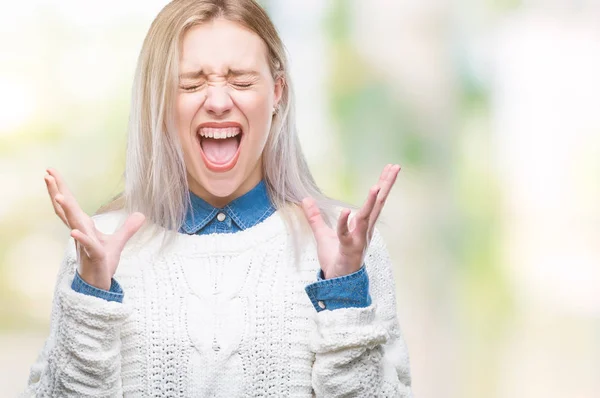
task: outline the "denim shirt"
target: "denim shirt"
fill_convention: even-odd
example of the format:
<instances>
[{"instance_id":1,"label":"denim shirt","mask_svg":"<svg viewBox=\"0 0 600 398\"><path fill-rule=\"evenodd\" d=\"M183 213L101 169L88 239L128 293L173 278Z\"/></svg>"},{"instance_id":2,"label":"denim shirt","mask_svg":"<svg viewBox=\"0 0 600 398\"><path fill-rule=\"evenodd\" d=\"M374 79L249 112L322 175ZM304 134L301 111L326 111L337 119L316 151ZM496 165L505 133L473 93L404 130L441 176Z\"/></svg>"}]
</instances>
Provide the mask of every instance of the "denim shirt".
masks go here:
<instances>
[{"instance_id":1,"label":"denim shirt","mask_svg":"<svg viewBox=\"0 0 600 398\"><path fill-rule=\"evenodd\" d=\"M215 233L235 233L252 227L265 220L276 211L269 197L264 181L260 181L253 189L221 208L216 208L194 194L190 192L191 207L187 212L180 233L204 235ZM359 271L340 277L324 280L321 269L316 273L317 281L305 287L305 291L317 312L344 308L369 306L371 302L369 291L369 280L364 265ZM110 301L123 302L124 292L116 280L112 279L109 291L96 288L88 284L76 273L71 287L77 292L101 298Z\"/></svg>"}]
</instances>

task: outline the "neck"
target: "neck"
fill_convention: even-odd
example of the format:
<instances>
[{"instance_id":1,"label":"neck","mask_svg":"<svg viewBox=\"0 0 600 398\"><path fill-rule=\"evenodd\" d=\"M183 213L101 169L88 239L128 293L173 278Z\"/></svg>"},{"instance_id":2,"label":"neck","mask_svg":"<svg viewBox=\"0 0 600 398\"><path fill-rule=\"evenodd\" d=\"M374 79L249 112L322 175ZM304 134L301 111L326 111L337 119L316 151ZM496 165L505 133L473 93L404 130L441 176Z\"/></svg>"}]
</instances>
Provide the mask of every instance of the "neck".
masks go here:
<instances>
[{"instance_id":1,"label":"neck","mask_svg":"<svg viewBox=\"0 0 600 398\"><path fill-rule=\"evenodd\" d=\"M231 194L224 196L215 195L215 194L209 191L197 182L188 174L188 182L190 190L197 196L201 198L214 207L218 208L222 208L236 199L247 193L251 190L261 181L262 177L260 162L257 166L235 190Z\"/></svg>"}]
</instances>

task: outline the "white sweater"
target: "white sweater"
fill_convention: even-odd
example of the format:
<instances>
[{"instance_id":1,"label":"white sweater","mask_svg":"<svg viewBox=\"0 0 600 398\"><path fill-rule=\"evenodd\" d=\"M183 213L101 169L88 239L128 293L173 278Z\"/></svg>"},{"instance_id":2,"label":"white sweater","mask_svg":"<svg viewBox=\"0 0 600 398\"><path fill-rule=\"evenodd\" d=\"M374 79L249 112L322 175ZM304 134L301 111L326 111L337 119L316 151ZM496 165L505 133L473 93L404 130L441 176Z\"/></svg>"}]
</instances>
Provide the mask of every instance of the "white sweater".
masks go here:
<instances>
[{"instance_id":1,"label":"white sweater","mask_svg":"<svg viewBox=\"0 0 600 398\"><path fill-rule=\"evenodd\" d=\"M123 304L73 292L71 285L77 264L73 241L70 240L58 277L53 304L50 334L31 372L25 396L50 397L308 397L411 397L408 353L397 322L394 284L389 256L379 233L375 232L366 260L372 303L369 307L316 311L304 290L306 285L315 281L319 266L313 242L305 249L299 266L293 262L291 237L277 212L260 224L235 234L190 235L178 234L174 244L164 254L158 255L158 239L141 247L131 240L122 254L116 277L125 292ZM114 212L94 217L98 230L111 234L123 221L123 212Z\"/></svg>"}]
</instances>

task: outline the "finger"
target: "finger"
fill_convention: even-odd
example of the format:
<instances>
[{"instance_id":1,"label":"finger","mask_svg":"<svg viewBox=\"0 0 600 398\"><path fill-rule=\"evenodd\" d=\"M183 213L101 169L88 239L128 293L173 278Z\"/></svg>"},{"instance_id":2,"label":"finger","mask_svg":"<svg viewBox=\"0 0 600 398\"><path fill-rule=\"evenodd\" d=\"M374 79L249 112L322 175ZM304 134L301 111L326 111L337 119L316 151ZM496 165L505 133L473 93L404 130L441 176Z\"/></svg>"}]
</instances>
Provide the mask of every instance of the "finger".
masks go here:
<instances>
[{"instance_id":1,"label":"finger","mask_svg":"<svg viewBox=\"0 0 600 398\"><path fill-rule=\"evenodd\" d=\"M59 192L65 196L71 196L71 193L66 184L64 180L58 171L52 168L48 168L46 171L55 179L57 187Z\"/></svg>"},{"instance_id":2,"label":"finger","mask_svg":"<svg viewBox=\"0 0 600 398\"><path fill-rule=\"evenodd\" d=\"M56 183L53 177L47 174L44 178L49 196L56 215L68 226L66 217L63 210L60 205L56 202L55 197L58 193L58 188L56 187Z\"/></svg>"},{"instance_id":3,"label":"finger","mask_svg":"<svg viewBox=\"0 0 600 398\"><path fill-rule=\"evenodd\" d=\"M130 215L126 220L124 224L113 235L111 239L114 244L119 252L121 252L128 241L141 227L145 221L145 217L142 213L136 212Z\"/></svg>"},{"instance_id":4,"label":"finger","mask_svg":"<svg viewBox=\"0 0 600 398\"><path fill-rule=\"evenodd\" d=\"M84 216L87 216L79 206L76 201L73 197L66 197L60 193L55 196L56 203L57 202L64 212L67 221L67 225L72 229L78 229L86 234L90 234L89 228L84 221Z\"/></svg>"},{"instance_id":5,"label":"finger","mask_svg":"<svg viewBox=\"0 0 600 398\"><path fill-rule=\"evenodd\" d=\"M392 166L392 164L387 164L384 168L384 169L380 177L379 183L381 183L384 181L388 174L390 169Z\"/></svg>"},{"instance_id":6,"label":"finger","mask_svg":"<svg viewBox=\"0 0 600 398\"><path fill-rule=\"evenodd\" d=\"M384 185L386 180L393 165L391 164L387 164L380 175L377 185L382 186Z\"/></svg>"},{"instance_id":7,"label":"finger","mask_svg":"<svg viewBox=\"0 0 600 398\"><path fill-rule=\"evenodd\" d=\"M397 174L400 169L400 166L391 164L387 164L381 174L378 183L384 193L391 188L390 183L390 178L395 178L393 174Z\"/></svg>"},{"instance_id":8,"label":"finger","mask_svg":"<svg viewBox=\"0 0 600 398\"><path fill-rule=\"evenodd\" d=\"M46 171L54 178L58 192L54 199L57 201L64 212L66 220L66 224L71 228L77 228L89 235L93 232L94 227L93 223L87 214L82 210L77 201L68 188L62 177L58 171L52 168L48 168ZM59 194L63 199L61 204L57 199ZM67 212L66 206L70 209Z\"/></svg>"},{"instance_id":9,"label":"finger","mask_svg":"<svg viewBox=\"0 0 600 398\"><path fill-rule=\"evenodd\" d=\"M370 216L369 223L369 230L371 230L375 224L384 206L388 196L395 182L400 169L400 165L388 165L391 167L386 167L382 173L379 183L381 189L377 196L374 208Z\"/></svg>"},{"instance_id":10,"label":"finger","mask_svg":"<svg viewBox=\"0 0 600 398\"><path fill-rule=\"evenodd\" d=\"M328 228L322 217L320 210L317 205L314 199L309 197L302 200L302 208L312 230L316 238L322 235Z\"/></svg>"},{"instance_id":11,"label":"finger","mask_svg":"<svg viewBox=\"0 0 600 398\"><path fill-rule=\"evenodd\" d=\"M369 221L375 205L378 194L382 188L376 185L370 189L366 200L362 207L359 210L355 217L356 229L358 232L359 236L366 235L369 225Z\"/></svg>"},{"instance_id":12,"label":"finger","mask_svg":"<svg viewBox=\"0 0 600 398\"><path fill-rule=\"evenodd\" d=\"M91 259L98 258L100 257L102 252L102 248L100 244L90 237L81 231L77 229L73 229L70 234L84 249L86 251L86 255Z\"/></svg>"},{"instance_id":13,"label":"finger","mask_svg":"<svg viewBox=\"0 0 600 398\"><path fill-rule=\"evenodd\" d=\"M338 219L337 232L338 238L342 241L346 240L349 236L348 222L349 216L351 212L349 209L343 209Z\"/></svg>"}]
</instances>

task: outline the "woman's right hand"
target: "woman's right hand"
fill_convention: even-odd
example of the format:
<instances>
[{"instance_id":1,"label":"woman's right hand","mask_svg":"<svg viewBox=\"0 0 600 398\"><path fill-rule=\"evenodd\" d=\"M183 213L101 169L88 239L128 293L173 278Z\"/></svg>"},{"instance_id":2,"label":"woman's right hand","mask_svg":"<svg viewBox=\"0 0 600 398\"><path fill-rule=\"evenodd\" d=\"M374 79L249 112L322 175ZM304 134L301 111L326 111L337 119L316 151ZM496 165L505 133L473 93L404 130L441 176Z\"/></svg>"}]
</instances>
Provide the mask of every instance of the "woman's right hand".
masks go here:
<instances>
[{"instance_id":1,"label":"woman's right hand","mask_svg":"<svg viewBox=\"0 0 600 398\"><path fill-rule=\"evenodd\" d=\"M87 283L102 290L110 290L111 280L115 273L119 263L121 253L126 243L141 227L145 220L145 216L138 212L131 214L120 229L110 236L96 229L93 219L83 211L57 171L53 169L47 169L47 174L44 178L50 198L56 214L71 231L71 235L75 240L79 260L78 270L80 277Z\"/></svg>"}]
</instances>

